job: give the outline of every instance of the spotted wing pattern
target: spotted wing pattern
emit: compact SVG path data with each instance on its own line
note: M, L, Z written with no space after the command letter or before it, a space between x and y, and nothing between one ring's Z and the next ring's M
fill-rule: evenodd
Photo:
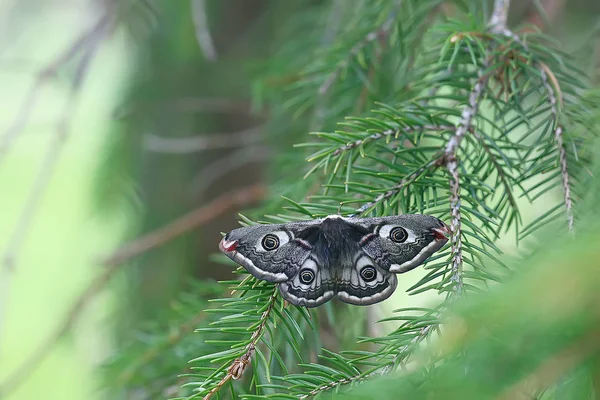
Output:
M278 283L280 292L287 301L298 306L314 307L324 303L336 296L343 302L358 305L374 304L388 298L394 291L397 285L396 273L406 272L418 266L447 242L446 235L450 229L443 222L433 216L408 214L391 217L371 218L347 218L332 216L323 219L282 224L260 225L238 228L227 234L220 243L221 251L248 270L251 274L266 281Z

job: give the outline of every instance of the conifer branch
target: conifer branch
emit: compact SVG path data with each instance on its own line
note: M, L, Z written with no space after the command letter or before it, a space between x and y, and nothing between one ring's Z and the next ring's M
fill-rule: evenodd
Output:
M460 193L460 178L458 170L458 164L455 154L447 159L446 166L450 174L450 204L452 219L450 227L451 233L452 259L451 278L454 288L455 295L461 295L463 291L462 266L463 268L462 241L462 235Z
M328 92L343 70L349 66L352 59L356 57L367 45L376 40L378 40L386 36L393 26L393 23L397 12L395 9L381 26L366 34L365 37L353 46L346 57L338 63L334 71L330 73L326 80L321 85L318 90L319 96L324 96Z
M266 309L263 311L258 324L251 337L250 342L246 347L244 354L234 360L229 366L226 374L203 398L203 400L208 400L215 394L228 382L232 379L237 380L241 378L250 363L255 351L257 345L264 332L264 330L269 319L271 312L275 306L278 295L278 289L277 285L274 285L272 294L268 300Z
M316 388L305 394L299 396L298 399L301 400L312 398L321 393L335 388L340 386L350 384L354 382L361 381L368 378L360 374L358 374L348 378L344 378L328 383Z
M139 369L153 362L155 359L163 354L162 352L174 346L193 332L196 327L206 318L206 313L202 311L180 325L162 341L155 346L149 348L129 364L127 368L115 379L122 385L129 383Z
M401 191L409 184L413 182L418 178L426 173L431 169L437 168L440 164L440 159L435 159L430 161L426 164L413 172L404 178L396 185L390 189L384 192L379 195L373 200L359 207L353 215L359 215L364 213L373 207L386 200L390 198Z
M510 0L495 0L494 3L492 14L489 21L489 30L493 33L500 33L504 34L507 29L508 12L510 5Z
M559 103L559 98L556 94L557 90L560 96L560 88L555 77L551 80L555 82L556 90L552 86L549 81L548 73L552 73L548 67L539 62L538 70L542 79L542 83L547 93L551 107L551 112L554 122L554 136L559 153L560 170L567 218L569 232L574 230L574 217L572 207L571 187L568 166L566 150L563 140L563 128L560 124L558 107Z
M562 104L562 94L558 81L548 66L541 61L535 60L534 65L540 75L544 89L547 93L551 112L554 123L554 136L559 153L560 170L569 232L574 230L574 217L572 207L572 203L571 188L566 151L563 139L563 128L560 123L558 106ZM529 51L529 46L517 35L506 27L506 24L499 23L493 31L501 34L510 38L520 45L525 51ZM504 7L509 7L505 4L497 4L505 2L509 4L509 0L496 0L495 7L499 8ZM499 15L503 12L506 14L506 11L497 11ZM552 86L549 81L552 81Z
M424 325L415 336L406 344L400 348L390 361L379 366L376 370L366 374L359 373L349 377L345 377L322 385L305 394L299 396L298 399L302 400L314 397L323 392L342 386L355 383L360 383L373 377L381 375L386 375L394 371L399 364L407 362L409 358L412 354L411 351L416 346L429 337L429 335L439 324Z
M445 165L450 175L450 204L452 219L450 227L451 233L452 259L451 280L454 286L454 293L458 295L462 294L463 288L462 269L463 265L462 242L461 207L460 194L460 177L458 166L457 152L461 143L467 132L471 131L473 120L479 109L479 103L486 85L489 79L489 74L484 76L483 72L489 63L487 60L481 69L478 70L478 78L469 95L467 104L462 112L461 118L458 122L455 134L451 137L446 146L444 154L444 159Z
M503 186L504 186L505 192L511 205L514 210L518 210L518 204L513 194L513 192L505 172L501 167L495 154L491 150L485 141L485 138L474 129L471 129L471 132L477 140L488 156L491 163L493 164L496 171L499 179Z
M362 139L359 139L346 145L342 146L333 152L331 156L336 156L344 152L377 140L382 138L391 137L398 138L401 133L411 133L421 131L440 131L455 130L457 127L450 125L427 125L420 126L409 126L398 129L389 129L382 132L375 133Z

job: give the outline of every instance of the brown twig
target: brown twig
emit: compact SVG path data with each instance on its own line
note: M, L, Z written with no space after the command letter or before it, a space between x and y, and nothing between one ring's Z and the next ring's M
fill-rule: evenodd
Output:
M226 211L236 207L256 202L264 198L266 191L265 184L257 184L232 192L220 196L208 204L197 209L179 218L167 225L141 237L125 245L103 260L102 264L108 266L121 264L129 259L145 252L153 248L160 246L181 235L222 214Z
M71 328L87 304L110 280L120 268L123 262L150 249L164 244L178 236L193 229L235 207L249 204L263 198L266 190L264 185L258 184L230 193L221 196L204 206L180 218L167 226L140 238L125 246L104 260L103 264L108 267L98 276L94 279L73 304L56 331L51 335L0 385L0 396L5 395L15 389L33 372L35 368L53 349L56 344Z
M273 288L273 292L267 304L268 304L264 312L262 313L259 324L251 336L250 343L246 346L245 353L233 361L227 369L226 375L204 396L203 400L208 400L221 389L220 388L232 379L236 380L240 379L250 363L255 351L256 346L262 335L271 312L276 302L278 295L278 289L276 284Z
M260 116L265 117L267 113L253 112L251 102L244 100L229 98L184 97L180 97L172 99L159 101L158 106L182 112L205 112L228 113L240 113L246 115L252 115L256 114ZM148 103L143 103L130 106L124 106L115 110L114 114L114 118L120 119L130 117L145 110L142 106Z

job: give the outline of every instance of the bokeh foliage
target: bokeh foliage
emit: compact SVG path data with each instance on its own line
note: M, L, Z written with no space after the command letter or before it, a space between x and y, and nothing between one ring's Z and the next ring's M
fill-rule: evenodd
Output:
M410 293L434 292L439 302L429 307L405 307L384 318L393 328L379 335L369 335L368 312L330 303L314 311L285 305L273 285L248 277L222 282L220 296L206 290L204 281L188 293L169 324L174 330L198 322L197 335L164 338L165 325L154 327L145 347L123 348L118 360L107 367L107 379L125 386L125 391L149 398L161 395L193 399L213 395L223 398L307 398L339 391L358 398L371 398L374 390L383 398L414 397L473 398L535 396L546 398L592 398L596 390L598 340L595 241L597 175L593 171L595 132L598 128L598 97L586 74L554 40L534 28L490 25L493 8L501 2L416 0L412 1L381 1L333 2L303 1L301 6L264 5L270 18L288 17L285 24L274 23L273 53L250 66L254 109L265 115L264 136L274 154L266 165L269 192L262 206L241 217L243 224L315 218L330 214L382 216L404 213L428 213L453 223L453 244L431 258L424 268L427 273L410 288ZM517 256L505 256L498 241L507 235L517 238ZM522 213L523 204L535 204L534 218ZM340 332L349 329L358 333L349 339ZM576 231L570 229L569 217L573 211ZM213 259L229 266L223 256Z

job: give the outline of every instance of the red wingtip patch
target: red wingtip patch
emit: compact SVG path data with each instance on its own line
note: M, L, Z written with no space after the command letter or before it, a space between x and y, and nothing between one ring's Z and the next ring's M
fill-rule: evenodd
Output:
M434 229L434 236L436 240L441 240L446 239L446 235L443 232L443 231L436 229Z
M224 251L229 252L233 251L237 248L238 242L236 241L229 241L229 242L224 239L223 239L220 244L221 249Z
M443 240L447 239L447 237L451 232L450 227L446 224L444 223L442 228L437 229L433 229L434 236L436 240Z

